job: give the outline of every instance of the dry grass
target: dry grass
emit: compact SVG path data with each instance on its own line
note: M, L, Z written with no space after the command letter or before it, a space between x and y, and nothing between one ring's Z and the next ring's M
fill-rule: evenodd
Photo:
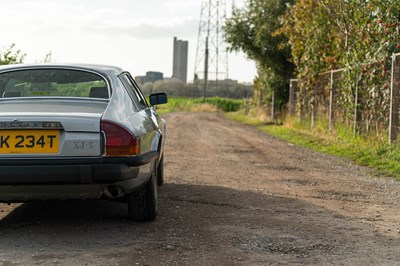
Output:
M190 106L189 111L194 112L220 112L220 111L217 106L205 103L204 103L202 104L201 104Z

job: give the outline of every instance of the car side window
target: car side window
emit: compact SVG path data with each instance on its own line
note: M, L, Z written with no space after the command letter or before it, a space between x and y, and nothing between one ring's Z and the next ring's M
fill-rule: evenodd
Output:
M135 80L129 75L128 76L129 80L130 79L134 86L142 102L143 103L147 106L145 107L149 107L149 106L144 95L143 94Z
M133 101L138 109L138 110L142 110L148 108L147 102L143 99L143 97L140 92L136 87L134 82L132 80L127 73L126 73L121 76L120 77L130 96Z

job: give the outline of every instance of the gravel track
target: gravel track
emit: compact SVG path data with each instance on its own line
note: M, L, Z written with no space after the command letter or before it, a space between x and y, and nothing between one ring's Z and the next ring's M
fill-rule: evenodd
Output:
M260 132L251 127L227 120L222 114L208 113L172 113L166 115L168 126L165 156L165 185L159 188L159 215L153 223L133 223L126 219L127 210L125 204L103 201L77 201L0 205L0 265L8 266L15 265L359 265L400 265L400 184L389 178L375 178L369 169L356 166L348 161L325 155L292 145Z

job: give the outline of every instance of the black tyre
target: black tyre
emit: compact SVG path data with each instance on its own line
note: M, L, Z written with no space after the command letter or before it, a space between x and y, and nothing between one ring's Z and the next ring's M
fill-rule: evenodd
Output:
M157 182L158 186L160 186L164 184L164 168L163 157L162 157L159 163L157 170Z
M134 221L143 222L147 221L151 221L155 219L158 213L157 194L157 171L153 170L152 174L149 180L143 188L138 191L131 193L127 195L128 211L129 218Z

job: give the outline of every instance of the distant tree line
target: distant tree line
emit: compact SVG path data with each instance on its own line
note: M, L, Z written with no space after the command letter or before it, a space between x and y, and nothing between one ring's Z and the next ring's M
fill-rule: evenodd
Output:
M234 98L240 99L243 98L248 98L252 97L252 93L253 85L246 85L238 83L227 83L219 82L219 84L208 84L206 92L204 92L202 84L186 84L179 80L173 79L169 80L159 80L153 83L147 82L140 87L145 95L150 95L151 93L162 92L166 92L168 96L197 98L202 97L211 97Z

